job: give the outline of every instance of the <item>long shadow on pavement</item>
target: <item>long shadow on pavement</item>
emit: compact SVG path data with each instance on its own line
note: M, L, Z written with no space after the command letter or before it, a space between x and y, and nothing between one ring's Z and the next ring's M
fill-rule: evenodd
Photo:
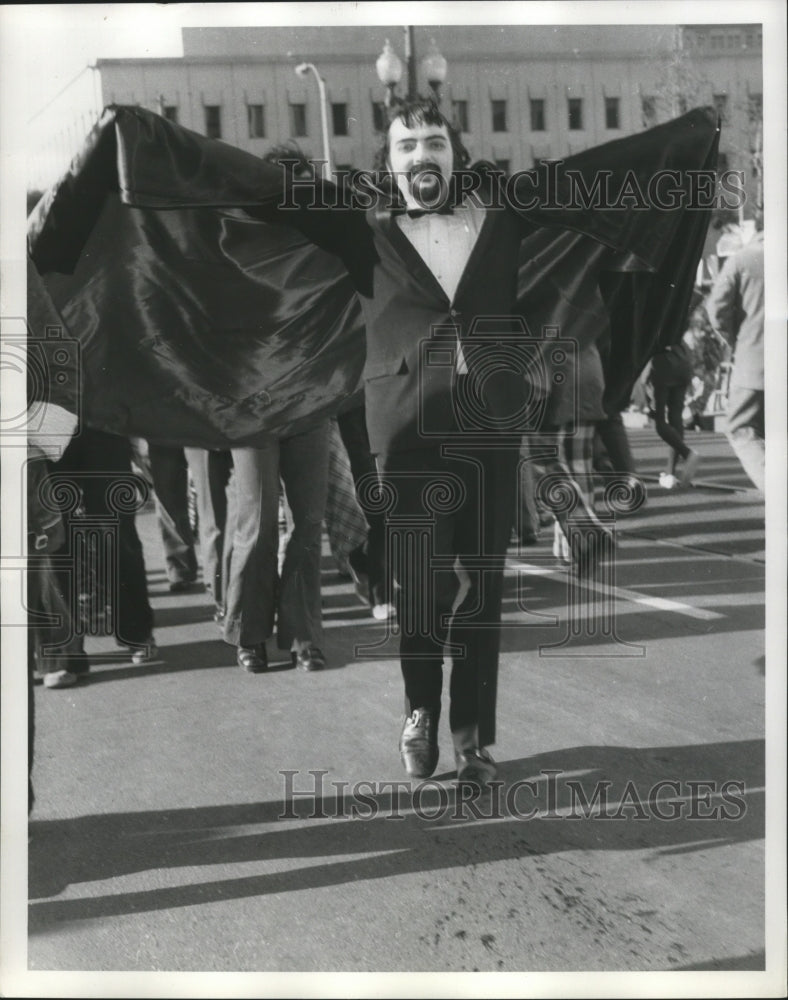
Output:
M71 921L195 905L224 900L331 886L350 882L570 851L594 851L653 850L663 856L703 850L764 837L764 744L760 739L722 743L642 748L598 746L573 747L501 764L502 787L494 798L475 804L458 800L455 786L431 782L421 788L420 810L414 811L414 789L386 784L347 791L326 781L316 798L285 800L182 809L100 815L31 823L29 882L31 900L28 925L31 935ZM86 883L146 871L248 863L296 863L287 870L82 898L52 899L70 884ZM306 772L293 779L301 791L313 780ZM541 877L555 880L557 894L564 891L549 870L540 868ZM331 857L363 854L356 860L331 861ZM598 798L594 802L604 788L607 806ZM251 832L249 826L267 825Z

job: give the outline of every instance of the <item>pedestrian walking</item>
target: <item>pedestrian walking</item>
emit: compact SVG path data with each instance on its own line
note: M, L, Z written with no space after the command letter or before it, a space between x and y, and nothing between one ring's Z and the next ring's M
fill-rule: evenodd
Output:
M669 447L666 470L660 475L660 485L667 489L690 484L700 464L700 455L685 443L683 412L686 392L692 381L693 371L689 347L682 341L677 344L666 347L652 357L647 379L652 388L655 426L658 435Z
M749 243L726 260L708 296L706 307L710 322L717 333L724 337L733 349L733 360L727 406L727 435L745 471L755 486L763 493L765 488L764 301L764 250L762 217L761 213L756 220L757 231Z
M189 501L189 470L183 447L148 442L148 462L153 488L158 522L164 550L169 589L172 593L184 593L194 588L197 582L198 569L194 535L190 518Z
M268 669L267 641L276 631L278 648L290 651L293 664L307 671L321 670L326 663L322 648L322 617L320 587L320 559L328 477L329 421L325 420L307 432L281 439L272 435L265 446L231 449L233 468L227 490L228 506L225 533L222 628L224 641L236 647L237 664L249 673L262 673ZM278 571L280 475L293 524L287 543L281 575Z

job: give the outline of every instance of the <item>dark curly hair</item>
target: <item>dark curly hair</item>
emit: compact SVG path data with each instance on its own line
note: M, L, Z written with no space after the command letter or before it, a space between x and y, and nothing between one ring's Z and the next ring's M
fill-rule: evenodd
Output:
M390 108L388 124L385 132L379 133L381 137L381 144L376 152L373 164L373 170L383 173L388 171L389 140L389 129L395 120L402 120L406 127L411 128L417 125L425 125L446 126L454 157L453 167L455 171L467 167L470 161L470 155L461 140L460 133L442 113L433 98L419 98L398 102Z

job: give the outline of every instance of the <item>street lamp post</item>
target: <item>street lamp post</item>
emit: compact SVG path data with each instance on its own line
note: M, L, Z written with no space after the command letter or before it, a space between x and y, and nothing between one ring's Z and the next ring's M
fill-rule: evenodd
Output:
M314 64L310 63L302 63L295 67L296 74L303 77L310 72L314 75L318 85L323 149L323 178L330 181L332 175L331 152L329 139L325 83Z
M422 64L423 71L429 85L433 92L436 104L440 104L441 98L440 89L446 78L447 72L447 61L438 49L435 40L431 39L430 49Z
M408 85L407 99L411 100L416 98L418 91L418 86L416 70L415 36L413 26L405 26L404 31L404 46L407 69L407 87Z
M383 50L376 62L376 68L379 79L387 88L385 103L388 109L400 99L395 94L395 90L403 75L403 65L387 38ZM432 91L436 103L440 103L440 88L446 78L447 70L447 62L438 49L434 39L432 39L430 48L422 63L422 70ZM404 29L407 75L407 99L416 98L418 91L414 28L407 25Z

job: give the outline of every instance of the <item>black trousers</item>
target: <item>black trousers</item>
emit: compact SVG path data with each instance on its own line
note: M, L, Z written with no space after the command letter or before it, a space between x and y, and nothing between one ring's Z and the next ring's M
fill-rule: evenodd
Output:
M670 461L670 472L675 473L678 458L686 459L689 454L689 449L684 441L683 410L687 384L671 385L653 384L654 394L655 426L657 434L672 450Z
M600 471L609 471L623 473L636 474L636 466L631 450L626 430L621 413L617 412L603 420L597 422L595 426L594 449L594 468Z
M443 675L444 646L451 657L450 724L452 731L471 724L479 725L480 746L495 741L497 683L504 562L515 511L519 442L515 445L478 447L446 445L381 456L379 462L382 490L382 505L386 505L386 547L396 582L401 665L405 686L406 713L420 706L440 710Z
M111 536L115 559L112 575L108 581L112 618L112 631L119 645L142 645L150 637L153 627L153 613L148 600L146 574L142 547L135 525L136 499L133 495L138 478L131 472L131 447L128 439L101 431L84 428L69 444L60 460L53 466L51 475L58 481L72 484L73 495L82 494L82 513L75 504L63 511L67 541L54 560L59 587L73 609L77 607L75 585L84 577L78 564L79 554L73 544L73 530L89 522L105 526Z
M195 550L195 541L189 517L188 488L188 468L184 448L148 443L149 466L155 495L157 514L164 550L168 578L170 582L192 583L196 580L198 568Z
M347 452L356 489L356 495L368 525L366 563L371 599L373 604L389 603L391 599L390 573L386 565L385 554L385 516L371 500L369 489L364 486L377 471L375 459L371 453L365 417L364 404L337 415L337 424Z

